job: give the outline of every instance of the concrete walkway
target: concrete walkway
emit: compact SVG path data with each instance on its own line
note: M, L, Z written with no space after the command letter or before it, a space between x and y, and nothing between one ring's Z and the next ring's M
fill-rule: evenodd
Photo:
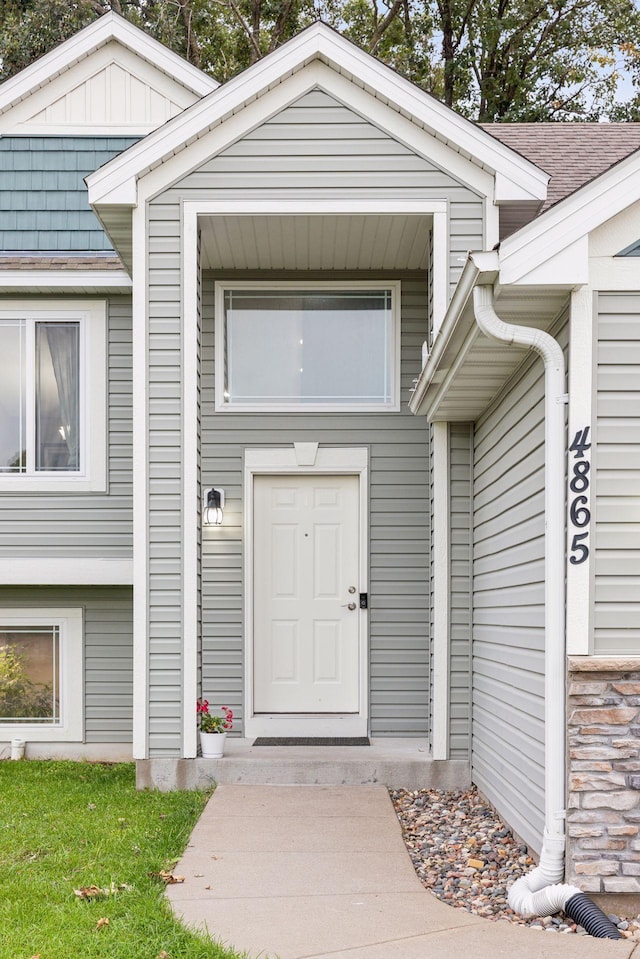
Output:
M466 954L474 959L615 959L640 958L640 945L544 932L481 919L439 901L422 887L410 862L388 792L383 786L276 786L223 784L215 791L193 833L188 848L173 872L185 876L185 882L168 887L167 894L176 915L188 924L204 929L223 944L262 959L437 959L458 959Z

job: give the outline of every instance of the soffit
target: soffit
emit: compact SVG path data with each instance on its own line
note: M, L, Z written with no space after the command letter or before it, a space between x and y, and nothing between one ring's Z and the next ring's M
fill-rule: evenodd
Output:
M201 231L201 263L203 269L224 270L406 270L427 269L432 217L427 215L345 215L239 216L210 216L198 218Z
M419 403L412 405L413 412L424 415L431 421L476 421L492 402L522 362L527 350L490 340L481 333L475 322L472 298L469 294L429 381ZM560 289L548 290L519 288L497 290L495 301L497 314L506 322L547 330L553 325L567 300L569 290ZM446 324L439 333L446 335Z

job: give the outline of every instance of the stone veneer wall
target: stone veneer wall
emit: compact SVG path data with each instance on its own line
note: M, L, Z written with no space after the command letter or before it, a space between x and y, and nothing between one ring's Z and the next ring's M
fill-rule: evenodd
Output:
M587 657L569 658L568 695L568 734L569 792L567 808L567 882L573 882L586 892L640 893L640 659Z

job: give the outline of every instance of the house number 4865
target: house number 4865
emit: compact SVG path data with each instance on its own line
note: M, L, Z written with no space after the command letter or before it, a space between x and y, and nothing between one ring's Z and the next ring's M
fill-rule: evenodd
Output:
M569 486L570 492L575 495L570 499L569 511L571 527L579 531L572 534L570 563L574 565L582 564L589 557L589 526L591 514L588 508L589 499L587 495L589 485L590 462L585 452L591 448L588 438L590 428L587 426L577 431L568 452L573 453Z

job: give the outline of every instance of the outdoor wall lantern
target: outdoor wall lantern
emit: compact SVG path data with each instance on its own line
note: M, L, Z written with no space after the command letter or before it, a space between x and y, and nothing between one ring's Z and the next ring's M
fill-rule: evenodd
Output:
M222 525L223 521L225 500L225 495L224 490L215 488L209 488L204 491L203 500L202 521L204 526L217 526Z

